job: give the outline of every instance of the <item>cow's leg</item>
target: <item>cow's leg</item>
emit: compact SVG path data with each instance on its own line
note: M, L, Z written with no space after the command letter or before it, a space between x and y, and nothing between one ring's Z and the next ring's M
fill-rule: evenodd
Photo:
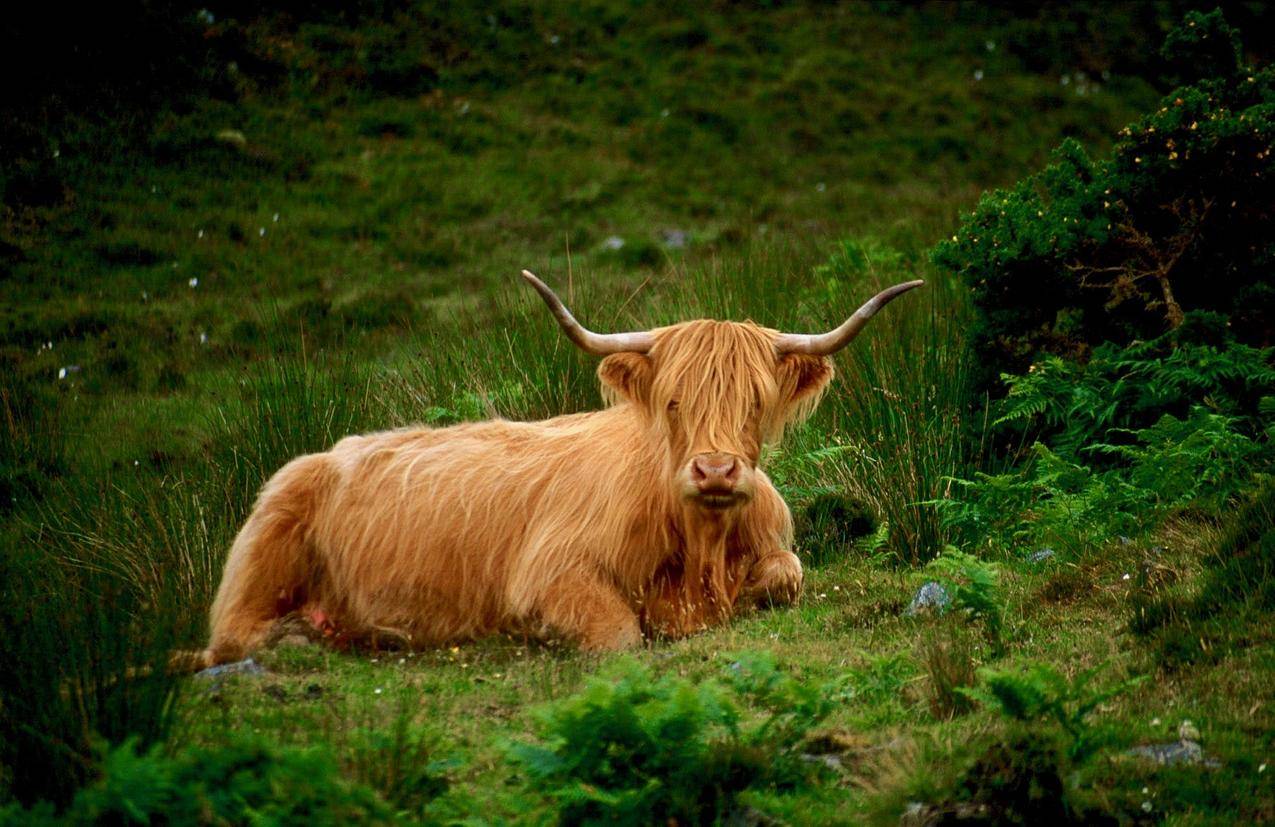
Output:
M731 584L735 590L735 605L766 607L791 604L799 597L803 581L801 562L791 550L793 543L793 525L790 511L778 492L765 476L760 473L754 499L745 509L730 544L732 568L729 574Z
M318 455L295 460L279 472L265 487L252 514L238 535L228 558L219 589L211 611L211 640L204 654L205 664L210 665L243 659L266 640L275 620L303 605L315 574L306 536L305 523L313 508L315 495L327 471L327 461Z
M636 647L642 643L642 634L636 614L615 588L607 585L594 578L581 575L567 575L558 579L546 591L540 606L541 620L550 631L576 641L582 650L597 652L616 651Z
M754 562L745 580L739 599L746 604L764 607L787 605L794 603L800 595L803 581L803 571L799 559L791 551L775 551L761 557Z

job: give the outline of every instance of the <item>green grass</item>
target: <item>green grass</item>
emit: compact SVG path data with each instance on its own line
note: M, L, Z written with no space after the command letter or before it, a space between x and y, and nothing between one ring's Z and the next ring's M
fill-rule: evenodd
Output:
M1148 82L1118 72L1083 94L1023 45L1057 33L993 15L868 5L667 11L606 3L411 14L352 27L264 18L242 27L246 44L277 56L277 83L246 73L235 103L209 98L158 117L139 145L94 128L60 137L59 171L71 194L51 207L4 213L4 242L17 246L0 281L0 495L0 677L5 795L63 800L98 772L92 735L158 744L163 755L233 746L243 735L327 752L344 776L374 789L406 820L543 823L552 820L552 801L510 761L507 744L535 739L534 709L574 693L615 662L503 637L425 653L350 653L287 645L260 654L269 674L219 683L166 679L161 666L173 646L198 646L222 559L260 484L288 459L360 430L498 416L537 418L598 406L595 361L573 350L515 275L527 266L563 290L585 324L632 329L701 316L744 319L795 330L832 326L882 285L921 276L929 285L886 309L837 364L838 377L816 416L766 459L797 511L819 502L865 514L867 538L807 530L799 541L810 567L803 603L632 656L658 676L724 680L740 653L766 652L800 681L841 687L815 737L845 768L804 785L746 790L743 803L791 823L896 822L909 801L945 801L989 743L1014 743L1013 724L962 698L977 666L1047 662L1069 675L1103 664L1111 680L1153 675L1093 713L1118 734L1070 780L1085 804L1129 820L1166 815L1177 824L1275 818L1269 758L1275 712L1262 700L1275 666L1263 608L1224 615L1225 646L1187 668L1170 668L1130 622L1147 597L1152 543L1184 595L1211 582L1201 560L1220 543L1216 520L1177 518L1138 544L1087 544L1041 567L1009 559L1001 565L999 649L959 618L905 618L901 611L925 576L914 569L955 539L931 504L989 461L964 335L970 309L963 288L927 263L925 252L986 189L1022 178L1066 135L1100 152L1119 128L1156 100ZM1119 757L1127 745L1170 739L1184 717L1197 722L1217 770L1154 768ZM426 55L434 77L418 88L412 55ZM244 133L243 147L216 137L227 128Z

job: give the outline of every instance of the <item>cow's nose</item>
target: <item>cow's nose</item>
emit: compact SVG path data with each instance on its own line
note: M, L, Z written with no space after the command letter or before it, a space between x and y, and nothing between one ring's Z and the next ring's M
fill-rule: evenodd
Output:
M697 455L691 463L691 479L699 491L706 494L729 493L733 491L740 475L740 465L734 455L723 453L712 453Z

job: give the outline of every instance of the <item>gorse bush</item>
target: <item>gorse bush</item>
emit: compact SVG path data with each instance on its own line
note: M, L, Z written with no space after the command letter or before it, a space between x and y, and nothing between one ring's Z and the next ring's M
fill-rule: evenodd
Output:
M696 683L672 677L657 677L631 660L620 663L609 677L593 678L579 694L552 704L540 714L541 744L512 744L510 754L555 801L560 824L716 823L730 814L742 790L789 787L804 780L810 771L796 750L803 737L831 711L824 689L800 682L778 669L769 656L757 655L730 664L726 685L712 680Z
M1101 342L1152 338L1181 324L1188 310L1212 310L1228 314L1235 334L1248 344L1268 344L1275 335L1275 290L1268 278L1275 255L1269 231L1275 197L1275 164L1270 153L1275 136L1275 69L1244 66L1234 33L1217 13L1190 13L1165 44L1169 57L1186 56L1178 65L1195 65L1189 83L1169 93L1155 112L1127 128L1107 159L1093 160L1071 139L1056 150L1051 165L1012 188L987 194L949 242L941 242L933 252L934 262L959 274L970 285L977 314L971 343L985 372L979 380L988 386L999 372L1021 372L1039 352L1082 358Z

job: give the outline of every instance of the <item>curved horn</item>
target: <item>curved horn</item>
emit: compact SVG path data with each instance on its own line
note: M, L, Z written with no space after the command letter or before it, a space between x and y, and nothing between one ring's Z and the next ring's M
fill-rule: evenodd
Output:
M884 306L898 296L924 284L922 279L899 284L882 291L864 304L840 326L831 331L820 334L802 334L782 333L776 338L775 346L779 353L799 353L818 356L829 356L843 348L858 335L870 319Z
M533 286L543 299L570 340L582 350L589 354L603 356L615 353L627 352L646 353L653 347L654 339L650 333L645 331L607 334L597 334L583 327L574 317L552 290L530 271L522 270L521 275Z

